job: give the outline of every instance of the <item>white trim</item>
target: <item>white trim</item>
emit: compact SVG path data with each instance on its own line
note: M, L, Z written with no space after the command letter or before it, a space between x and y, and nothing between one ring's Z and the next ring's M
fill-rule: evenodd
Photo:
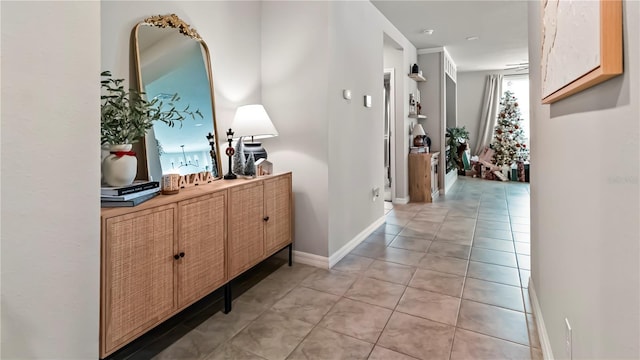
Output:
M410 203L409 202L409 197L407 197L401 198L397 197L393 199L392 203L395 204L402 204L402 205Z
M445 174L445 180L444 178L445 183L444 190L445 194L447 194L453 185L454 185L458 178L457 169L453 168L450 172Z
M532 278L530 276L529 283L529 293L533 310L534 318L535 318L542 350L544 360L554 360L551 346L542 315L542 312L540 307Z
M330 269L352 250L368 237L372 233L385 222L386 217L387 216L383 215L358 234L351 240L334 253L328 258L328 263Z
M444 51L444 47L436 47L434 48L418 49L417 52L418 55L436 53L442 52Z
M297 263L308 265L325 269L329 269L329 259L326 257L304 252L293 250L293 261Z
M395 199L397 183L396 179L395 150L396 141L395 136L396 135L395 128L396 115L395 92L396 85L395 84L395 68L384 68L384 75L389 74L390 80L390 91L389 100L390 108L389 129L390 133L389 138L390 144L389 142L390 151L389 155L391 179L391 199ZM384 111L383 113L383 124L384 122Z

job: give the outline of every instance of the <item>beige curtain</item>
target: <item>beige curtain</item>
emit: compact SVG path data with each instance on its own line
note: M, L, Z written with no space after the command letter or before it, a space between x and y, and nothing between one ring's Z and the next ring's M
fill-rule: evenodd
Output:
M501 92L502 87L503 75L496 74L498 75L487 75L482 112L476 143L475 155L479 155L484 148L490 144L493 137L493 133L497 122L497 117L499 109Z

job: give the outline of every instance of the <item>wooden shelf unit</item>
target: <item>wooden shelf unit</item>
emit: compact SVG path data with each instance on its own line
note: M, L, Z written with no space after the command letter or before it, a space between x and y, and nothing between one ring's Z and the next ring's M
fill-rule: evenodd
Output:
M426 78L421 75L415 73L411 73L407 75L412 79L418 82L422 82L426 81Z
M231 280L276 252L292 244L292 175L290 172L247 180L223 180L182 190L177 195L161 195L135 207L103 208L101 212L101 257L100 358L104 358L146 332L218 288L228 285Z

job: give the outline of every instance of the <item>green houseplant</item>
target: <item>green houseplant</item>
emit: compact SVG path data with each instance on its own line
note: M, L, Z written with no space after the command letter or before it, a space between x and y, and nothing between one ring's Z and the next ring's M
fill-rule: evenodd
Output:
M446 133L447 143L450 147L450 155L447 161L447 172L450 170L455 168L464 170L462 163L459 153L466 148L469 137L469 133L464 126L462 127L457 127L447 128Z
M172 127L179 122L181 126L183 120L188 116L194 119L196 115L203 117L199 110L191 111L188 104L183 110L176 109L175 105L180 99L176 93L166 104L157 98L149 100L145 99L144 93L130 89L128 93L123 86L124 79L113 79L110 71L103 71L101 75L101 146L110 153L102 160L102 171L105 182L112 186L121 186L131 184L135 178L137 167L137 159L131 150L132 144L143 138L156 121L160 121Z

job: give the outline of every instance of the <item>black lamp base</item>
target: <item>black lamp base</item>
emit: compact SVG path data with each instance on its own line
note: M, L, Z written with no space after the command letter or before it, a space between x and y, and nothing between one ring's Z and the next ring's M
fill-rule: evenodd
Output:
M251 152L252 153L253 153L255 161L256 161L261 158L267 159L267 153L260 142L245 142L244 145L244 154L246 159L248 159Z
M237 175L233 173L229 173L225 174L223 178L227 180L232 179L237 179Z

